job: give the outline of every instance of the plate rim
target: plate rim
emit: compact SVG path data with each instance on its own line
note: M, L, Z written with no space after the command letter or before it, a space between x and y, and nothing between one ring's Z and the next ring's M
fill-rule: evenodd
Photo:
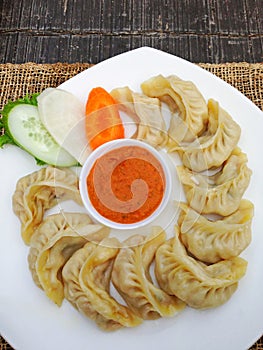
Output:
M110 60L119 59L123 55L128 55L133 52L142 52L146 53L151 52L156 52L161 53L165 55L168 55L190 65L201 71L202 71L202 74L206 74L214 79L218 80L222 85L222 83L229 88L236 94L240 95L243 101L245 97L246 104L249 104L251 108L253 108L255 112L261 112L261 110L247 97L234 87L220 78L216 76L212 73L207 71L203 68L182 58L147 46L144 46L130 51L128 51L120 54L99 63L89 68L78 74L72 78L63 83L58 86L58 88L62 88L67 85L67 82L72 79L72 80L80 75L84 74L86 71L90 71L92 70L96 72L97 67L99 66L103 68L103 65L106 64ZM12 340L9 336L5 338L5 333L1 329L1 333L4 339L8 339L8 343L14 347L17 346L16 342ZM253 345L252 340L249 346Z

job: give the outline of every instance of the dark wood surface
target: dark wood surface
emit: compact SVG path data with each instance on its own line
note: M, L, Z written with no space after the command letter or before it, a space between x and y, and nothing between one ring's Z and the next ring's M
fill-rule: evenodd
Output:
M257 62L263 62L263 0L130 0L0 0L0 63L19 63L31 61L39 63L70 62L85 62L96 63L127 50L145 45L155 47L195 62L221 63L238 61Z

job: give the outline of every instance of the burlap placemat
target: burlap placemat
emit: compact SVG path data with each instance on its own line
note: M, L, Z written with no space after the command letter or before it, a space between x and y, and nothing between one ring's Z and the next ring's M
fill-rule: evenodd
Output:
M41 91L47 87L54 87L58 85L91 66L90 64L66 64L62 63L52 64L42 64L27 63L23 64L0 64L0 110L9 98L13 100L28 94ZM260 108L263 110L263 64L234 63L222 64L202 64L200 66L221 78L239 90L256 104Z
M0 110L8 100L13 100L35 92L39 92L48 87L55 87L77 74L91 66L90 64L67 64L63 63L51 64L44 64L27 63L23 64L0 64ZM255 103L263 111L263 64L234 63L222 64L205 64L203 63L198 65L209 71L230 84L236 88ZM263 350L263 337L249 349L252 350ZM4 339L0 337L0 350L8 350L12 349Z

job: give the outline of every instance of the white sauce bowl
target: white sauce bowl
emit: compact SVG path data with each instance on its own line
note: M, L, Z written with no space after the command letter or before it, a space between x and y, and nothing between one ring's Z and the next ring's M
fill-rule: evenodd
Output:
M90 216L94 221L115 229L125 230L138 228L149 224L158 217L165 208L169 200L172 184L170 170L161 152L144 142L132 139L118 139L105 143L93 151L89 156L85 162L80 173L79 187L82 201ZM150 152L159 162L161 164L165 178L165 185L163 197L161 202L154 212L146 218L135 223L126 224L124 223L118 223L108 219L100 214L95 208L90 200L87 185L87 178L96 160L108 152L126 146L135 146L143 148Z

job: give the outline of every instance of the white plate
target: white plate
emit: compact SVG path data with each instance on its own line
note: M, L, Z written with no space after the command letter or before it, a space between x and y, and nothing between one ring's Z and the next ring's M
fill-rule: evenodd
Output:
M103 86L107 91L115 87L127 85L133 89L139 91L141 82L156 74L175 74L186 80L192 80L206 98L215 98L225 108L240 125L243 130L239 145L247 153L250 167L253 171L253 176L245 197L253 201L255 205L255 216L253 222L253 237L252 242L242 255L249 262L246 276L241 280L237 291L227 303L215 309L199 311L188 308L175 318L147 322L135 329L123 329L113 333L105 333L99 330L93 322L84 317L65 301L60 309L47 299L43 292L34 285L27 266L27 258L28 248L24 245L20 236L20 225L12 210L12 196L17 180L21 177L37 169L33 158L17 148L12 146L0 151L1 172L0 177L0 274L0 332L17 349L25 350L58 349L126 349L141 350L146 348L157 349L209 349L218 350L230 348L239 350L248 348L261 336L263 329L263 228L262 220L263 214L262 200L263 196L263 183L262 179L263 161L262 153L263 145L263 120L261 111L250 101L235 89L201 68L180 58L149 48L141 48L109 59L81 73L60 86L73 93L85 103L88 91L94 86Z

